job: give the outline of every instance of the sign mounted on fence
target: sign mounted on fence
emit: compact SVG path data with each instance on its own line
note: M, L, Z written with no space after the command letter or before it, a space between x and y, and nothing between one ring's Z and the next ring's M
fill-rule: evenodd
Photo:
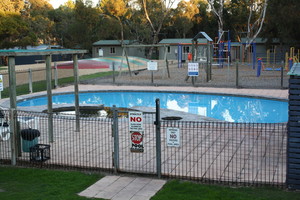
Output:
M128 113L129 117L129 131L135 131L139 132L140 131L144 131L143 118L143 113L141 112L130 112Z
M167 140L166 140L168 148L169 147L180 147L180 130L179 128L175 128L169 127L168 129L167 127L166 136Z
M158 70L158 66L157 62L149 61L151 62L147 62L147 69L150 71L154 71Z
M130 132L131 138L131 149L130 147L131 152L137 152L139 153L144 152L143 139L143 132L138 132L132 131Z
M199 76L199 63L188 63L188 76Z
M3 91L4 88L3 83L3 75L0 75L0 91Z

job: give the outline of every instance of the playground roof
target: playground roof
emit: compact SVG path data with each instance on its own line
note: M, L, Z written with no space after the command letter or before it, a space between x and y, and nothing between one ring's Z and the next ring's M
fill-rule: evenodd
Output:
M193 38L184 38L186 39L179 38L173 38L171 39L164 39L159 42L159 44L177 44L175 45L180 44L192 44L192 42ZM199 42L197 43L207 43L207 40L203 38L199 38L197 41Z
M291 69L288 73L288 75L293 75L300 76L300 63L294 63Z
M71 54L75 54L88 53L88 51L87 50L83 50L65 49L47 49L45 50L0 50L0 56L24 56L41 55L54 55Z
M103 45L101 46L110 45L116 45L120 46L121 44L121 40L100 40L98 41L93 43L94 46L96 46ZM131 44L135 44L139 43L135 40L123 40L123 44L127 45Z

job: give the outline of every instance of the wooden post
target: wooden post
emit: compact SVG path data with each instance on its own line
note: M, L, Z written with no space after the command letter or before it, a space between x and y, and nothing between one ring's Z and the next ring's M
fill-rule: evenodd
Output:
M112 66L113 74L113 83L115 83L115 62L112 62Z
M132 76L131 71L130 65L127 52L126 49L127 48L124 48L125 52L126 59L127 63L130 76L131 77Z
M73 62L74 70L73 68L74 76L74 83L75 97L74 95L75 101L75 107L76 123L76 132L80 132L80 116L79 99L79 90L78 85L79 81L78 66L78 56L79 55L75 54L73 56Z
M12 165L16 165L17 155L18 151L17 146L17 118L16 107L17 109L16 100L16 82L15 63L15 57L11 56L9 56L8 61L9 80L10 100L10 124L12 137L11 142L11 163Z
M48 126L49 138L49 142L53 142L53 116L52 99L52 78L51 61L51 55L46 55L46 74L47 90L47 94L48 106L47 104L48 112Z
M55 62L54 65L54 88L58 88L58 75L57 62Z
M32 93L33 93L33 89L32 85L33 87L32 82L32 70L30 67L28 70L28 75L29 81L28 79L29 87L29 92Z

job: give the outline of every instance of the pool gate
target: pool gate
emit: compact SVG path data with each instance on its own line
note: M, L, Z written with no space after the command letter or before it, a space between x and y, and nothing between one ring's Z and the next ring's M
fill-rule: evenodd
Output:
M90 116L80 116L80 129L76 131L76 117L72 115L53 113L53 142L49 140L48 119L48 113L22 111L12 112L8 110L3 110L3 119L0 115L1 122L0 153L0 165L11 165L14 152L17 158L16 165L24 166L72 170L79 170L114 173L131 173L166 178L183 179L211 183L239 184L244 185L264 185L285 186L287 170L287 123L268 124L254 123L234 123L215 121L206 122L194 121L170 120L175 118L162 119L160 115L160 102L156 99L156 109L145 112L114 107L107 111L108 117ZM9 122L9 115L18 121L18 134L10 133L10 127L2 125ZM37 152L32 153L30 146L37 145L48 149L34 148L40 151L49 151L49 155L43 156ZM24 133L29 134L28 138L19 133L25 129ZM31 159L32 155L41 156ZM44 162L40 157L45 157Z

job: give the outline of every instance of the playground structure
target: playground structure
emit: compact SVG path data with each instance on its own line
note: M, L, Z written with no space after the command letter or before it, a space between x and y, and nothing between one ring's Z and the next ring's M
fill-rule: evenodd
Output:
M230 32L229 30L227 31L218 32L218 37L215 38L215 41L213 45L213 61L217 61L215 62L217 63L212 65L217 65L221 68L223 68L225 62L230 63L231 51L231 45ZM227 34L227 38L225 37Z
M300 50L299 48L296 52L295 47L290 47L289 51L284 52L282 51L278 52L277 47L276 45L271 48L272 49L267 49L266 54L262 55L255 55L257 56L257 60L261 63L262 70L265 71L280 71L282 66L287 71L289 71L294 63L298 63L299 61L300 54Z

